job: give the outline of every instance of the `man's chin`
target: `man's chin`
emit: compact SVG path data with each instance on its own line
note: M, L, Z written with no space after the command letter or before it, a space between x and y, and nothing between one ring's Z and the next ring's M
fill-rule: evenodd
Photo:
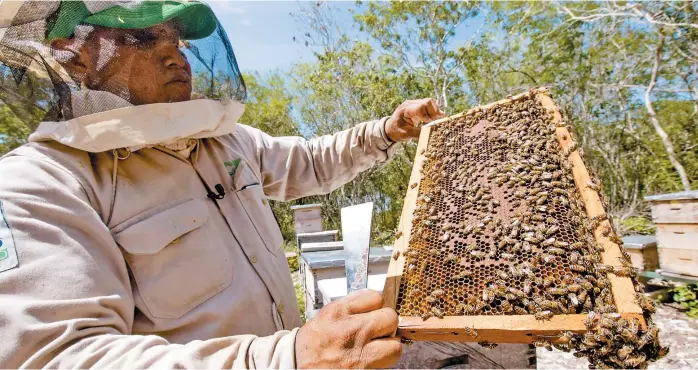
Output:
M185 92L181 92L176 94L168 94L168 99L164 100L167 102L172 102L170 103L188 101L193 99L192 93L190 89L189 91Z

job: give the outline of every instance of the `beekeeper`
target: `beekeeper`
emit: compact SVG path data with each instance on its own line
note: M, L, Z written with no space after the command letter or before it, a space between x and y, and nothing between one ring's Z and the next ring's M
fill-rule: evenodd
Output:
M365 290L324 307L314 320L302 326L280 232L267 200L286 200L332 191L372 166L388 160L394 143L417 137L420 131L414 125L443 115L432 99L405 101L390 117L361 124L336 134L307 140L296 137L275 138L237 122L243 112L246 90L230 44L212 10L203 3L178 1L51 2L45 1L3 2L0 11L0 97L13 116L35 129L27 144L0 158L0 368L77 367L123 368L332 367L388 367L400 356L400 343L391 337L398 325L395 311L383 307L379 293Z

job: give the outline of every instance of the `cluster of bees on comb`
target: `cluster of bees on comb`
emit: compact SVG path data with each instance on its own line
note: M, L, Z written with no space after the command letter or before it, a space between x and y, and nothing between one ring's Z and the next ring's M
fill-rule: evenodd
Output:
M553 337L539 337L533 344L550 349L554 346L564 351L576 351L575 355L589 358L591 368L640 368L664 355L669 349L659 347L656 327L652 324L650 314L654 309L653 302L641 292L643 286L635 280L635 272L624 249L618 263L613 265L602 264L601 248L593 237L596 230L617 244L622 244L610 219L604 215L587 218L583 201L575 185L569 154L578 148L574 144L563 151L555 135L557 125L552 112L544 107L537 98L537 89L502 103L475 109L432 128L428 145L420 154L424 157L420 183L409 184L412 189L420 186L405 258L396 308L401 316L435 317L473 315L534 315L537 320L548 320L557 314L587 314L587 334L565 332ZM614 303L608 274L633 278L638 303L645 313L646 331L634 320L629 321L619 315ZM598 192L598 181L584 185ZM477 330L466 327L466 334L477 337ZM492 348L497 344L481 341L482 346ZM400 252L395 250L393 258L400 258Z

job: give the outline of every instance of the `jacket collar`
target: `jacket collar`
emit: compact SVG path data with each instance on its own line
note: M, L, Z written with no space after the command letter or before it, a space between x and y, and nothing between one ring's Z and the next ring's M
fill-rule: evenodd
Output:
M203 138L220 136L233 133L238 120L244 111L244 104L234 100L221 100L199 99L175 103L164 103L134 106L122 98L107 92L91 90L83 90L72 93L71 98L75 118L65 121L54 122L46 121L40 123L35 132L29 136L29 142L46 141L56 141L68 146L88 152L102 152L125 147L133 152L142 148L175 141L185 138Z

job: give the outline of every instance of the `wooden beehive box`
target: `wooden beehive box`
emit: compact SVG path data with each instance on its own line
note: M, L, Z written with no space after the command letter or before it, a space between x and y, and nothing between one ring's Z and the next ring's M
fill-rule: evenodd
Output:
M652 218L657 228L656 233L660 268L666 272L683 275L698 276L698 191L684 192L651 196L644 198L651 203Z
M624 247L630 257L633 267L639 270L653 271L659 268L659 261L657 249L656 237L649 235L631 235L623 238L624 243Z
M321 232L322 230L321 204L311 204L309 205L302 205L292 206L291 209L294 213L294 228L297 234L308 233Z
M628 319L637 318L645 325L641 309L636 303L634 286L630 278L597 271L596 263L622 268L620 247L614 241L611 222L602 218L605 214L603 205L556 105L544 89L533 89L526 93L443 119L422 129L409 187L405 199L399 229L383 295L387 307L395 308L401 316L397 335L410 340L487 342L498 343L529 343L542 338L555 341L562 332L584 333L589 303L583 296L569 296L557 299L563 306L551 310L556 314L549 320L538 319L533 313L546 310L530 305L536 297L551 298L551 288L566 288L580 281L588 281L594 277L610 286L601 293L584 296L599 299L590 303L596 311L615 305L615 311ZM506 285L520 292L528 291L525 302L511 301L507 298L492 298L493 292ZM585 272L573 271L572 265L584 265ZM564 249L563 254L553 255L551 248ZM578 254L586 260L575 264L571 260L579 261ZM505 301L515 303L511 308Z

